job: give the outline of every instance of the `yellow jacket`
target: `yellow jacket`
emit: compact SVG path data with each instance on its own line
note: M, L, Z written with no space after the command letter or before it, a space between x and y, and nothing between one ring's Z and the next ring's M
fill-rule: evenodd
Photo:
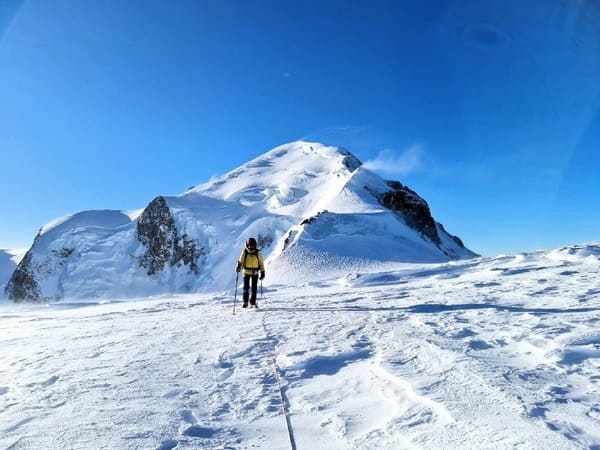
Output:
M251 252L246 249L243 249L240 255L238 262L239 266L243 268L243 275L258 275L259 271L265 272L263 257L260 250L257 249L255 252Z

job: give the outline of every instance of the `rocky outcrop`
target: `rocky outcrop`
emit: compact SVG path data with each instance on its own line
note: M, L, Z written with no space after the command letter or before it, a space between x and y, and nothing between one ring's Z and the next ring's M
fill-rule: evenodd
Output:
M318 219L321 215L328 212L327 210L322 210L324 211L320 211L314 215L310 217L303 219L300 223L300 225L307 225L312 223Z
M204 254L204 248L198 246L196 242L185 234L180 236L170 209L164 197L158 196L145 208L138 220L137 231L138 240L146 247L146 251L139 259L140 266L146 269L148 275L155 275L169 266L173 267L188 266L193 273L198 274L199 270L198 263L199 258Z
M20 301L39 301L41 298L41 294L39 286L35 277L35 273L32 262L32 252L30 248L22 260L15 270L6 287L6 294L9 299L19 302Z
M167 263L171 257L171 251L177 238L177 233L174 220L166 202L162 196L158 196L148 204L140 216L137 226L138 239L147 249L145 253L140 259L140 266L146 268L148 275L153 275L163 270Z
M199 271L198 261L204 254L204 247L199 248L194 240L190 239L187 234L183 234L181 237L175 240L173 251L173 255L170 262L171 266L175 266L179 267L183 265L188 266L191 272L198 275Z
M41 291L35 275L36 269L33 259L33 250L40 238L41 234L41 229L36 236L32 245L14 271L6 287L5 292L8 298L17 302L24 301L37 301L41 300Z
M361 161L349 152L346 152L344 157L342 161L342 163L351 173L362 165Z
M297 231L293 229L290 229L287 233L284 239L283 243L282 252L286 250L293 239L297 233Z
M48 300L43 295L40 288L40 281L56 270L62 270L66 265L70 257L74 252L74 248L63 247L57 250L55 248L42 258L33 256L37 245L42 233L38 233L31 248L30 248L16 268L6 287L6 294L9 299L19 302L22 301L35 301ZM61 298L58 294L54 298Z
M396 181L386 181L391 190L379 195L378 200L385 207L397 212L402 215L407 225L419 232L437 246L441 246L441 241L436 228L436 223L432 216L427 202L416 193L407 187Z
M257 236L257 245L259 249L264 250L264 249L270 247L273 242L273 237L267 234L268 235L263 235L259 233Z

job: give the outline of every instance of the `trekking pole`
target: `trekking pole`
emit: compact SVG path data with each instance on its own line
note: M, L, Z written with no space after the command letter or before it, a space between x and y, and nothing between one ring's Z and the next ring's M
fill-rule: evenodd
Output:
M237 294L238 284L239 272L236 273L235 288L234 298L233 307L233 315L235 315L235 310Z
M265 300L263 292L263 283L261 279L260 282L260 289L261 299L264 305Z

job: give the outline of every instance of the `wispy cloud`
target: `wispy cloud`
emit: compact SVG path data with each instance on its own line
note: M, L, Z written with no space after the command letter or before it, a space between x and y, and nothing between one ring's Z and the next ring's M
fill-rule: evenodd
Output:
M423 157L424 153L421 145L415 144L407 149L399 153L395 151L387 149L381 151L375 158L364 163L364 167L372 171L388 175L401 176L405 176L411 173L418 171L422 166Z
M364 126L348 125L343 125L341 126L333 126L327 127L325 131L327 132L336 133L334 132L343 133L362 133L366 131L368 127Z

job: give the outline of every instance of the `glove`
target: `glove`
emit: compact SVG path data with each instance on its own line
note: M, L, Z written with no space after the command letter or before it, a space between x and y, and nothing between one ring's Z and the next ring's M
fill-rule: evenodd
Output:
M265 271L261 271L260 274L260 280L263 280L265 277Z
M238 273L241 271L241 266L239 262L238 263L235 270L237 274Z

